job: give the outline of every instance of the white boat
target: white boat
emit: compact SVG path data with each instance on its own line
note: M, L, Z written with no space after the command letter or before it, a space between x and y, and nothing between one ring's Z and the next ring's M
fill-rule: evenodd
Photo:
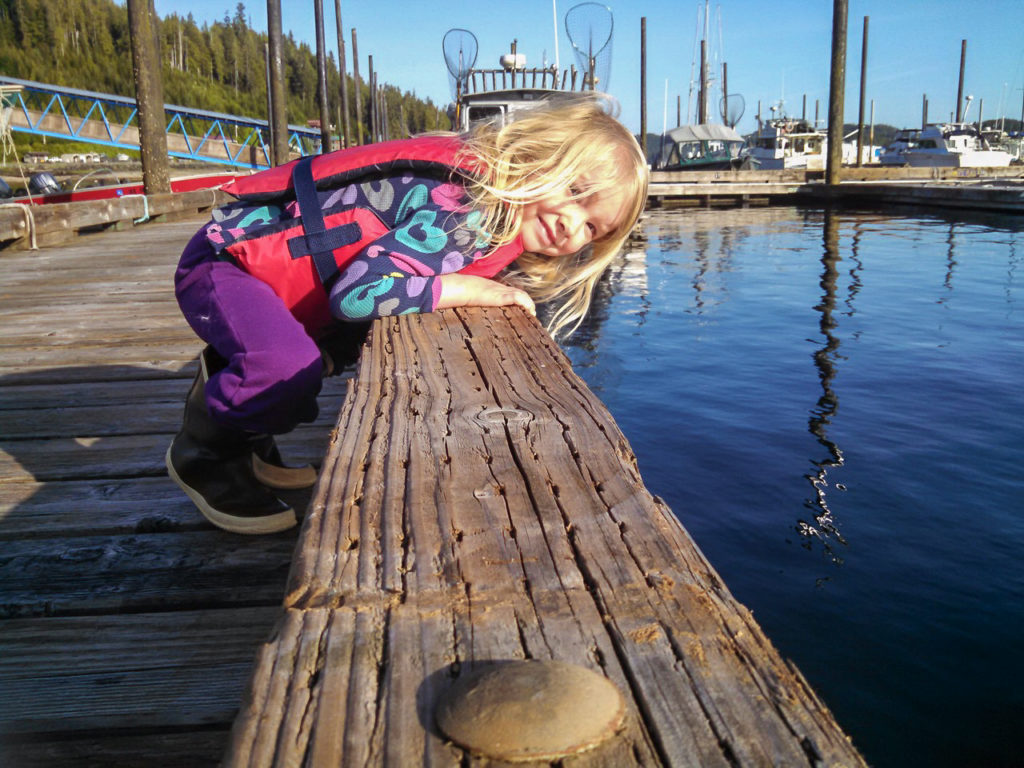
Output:
M461 96L457 113L451 115L454 130L461 132L467 131L472 123L482 120L497 119L502 126L516 119L517 114L535 107L550 99L563 98L574 93L572 90L562 90L555 88L543 88L521 87L519 88L500 88L492 90L466 93Z
M669 171L684 170L723 170L741 167L744 162L741 152L745 140L735 129L723 124L706 124L682 125L666 133L662 139L662 145L656 165L656 169Z
M827 133L817 129L805 120L782 117L770 119L762 123L753 141L744 152L760 169L788 169L825 170L827 155Z
M842 145L841 159L842 165L856 165L858 148L856 141L844 141ZM874 164L878 162L878 155L881 148L873 145L865 144L860 148L861 152L862 164Z
M879 156L879 163L888 166L897 166L906 165L906 152L917 147L920 134L920 129L903 129L898 131L891 142L885 146Z
M500 69L475 69L478 45L475 35L465 29L453 28L445 34L442 45L455 101L448 107L453 131L466 132L472 124L482 120L494 121L501 125L514 121L520 113L533 109L546 101L571 98L575 92L606 90L610 71L610 46L614 24L610 8L592 2L573 7L565 16L565 28L580 66L559 71L558 65L528 68L525 54L517 53L517 41L513 40L510 52L499 57Z
M907 163L912 167L1005 167L1009 165L1012 158L1011 154L1002 150L992 149L974 124L963 123L940 123L926 126L920 133L917 146L905 152Z

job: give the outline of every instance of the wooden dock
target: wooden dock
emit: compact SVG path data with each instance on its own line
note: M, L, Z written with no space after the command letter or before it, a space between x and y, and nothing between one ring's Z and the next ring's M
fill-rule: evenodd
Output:
M624 728L606 744L570 761L573 765L863 765L861 758L796 669L779 657L748 611L736 602L670 511L644 489L628 445L607 413L535 323L516 311L456 311L378 323L346 400L341 379L328 380L320 421L280 442L290 458L325 464L304 529L266 537L239 537L208 526L164 473L162 455L177 426L199 345L179 315L170 289L178 251L202 218L86 237L58 249L0 252L0 437L0 734L0 764L8 766L109 765L240 765L478 765L436 731L431 708L461 672L496 660L556 658L595 670L617 685L628 706Z
M841 183L833 188L824 183L824 171L779 170L770 171L653 172L649 193L653 207L686 208L747 207L777 205L846 205L879 208L894 206L912 206L980 210L1024 214L1024 165L993 169L845 167L841 170Z
M0 601L0 766L213 766L220 760L258 645L266 639L279 612L298 531L254 539L221 532L206 523L166 475L162 455L179 422L200 345L176 309L171 280L178 252L203 220L194 215L187 221L92 235L59 248L0 251ZM321 460L343 397L344 381L327 380L321 421L290 436L283 450L298 460ZM303 509L309 492L291 497Z

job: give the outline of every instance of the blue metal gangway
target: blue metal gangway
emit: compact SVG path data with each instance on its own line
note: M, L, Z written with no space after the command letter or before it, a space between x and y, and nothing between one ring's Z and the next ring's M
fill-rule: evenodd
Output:
M9 108L10 130L127 149L139 150L138 107L133 98L0 76L4 97L4 109ZM269 126L267 121L166 104L168 154L173 157L254 169L270 167ZM290 152L301 156L320 153L321 135L319 129L288 125Z

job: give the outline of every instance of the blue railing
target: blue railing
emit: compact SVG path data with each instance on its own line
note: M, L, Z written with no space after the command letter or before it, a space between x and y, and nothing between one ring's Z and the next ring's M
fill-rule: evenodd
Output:
M126 149L139 150L138 110L135 99L0 76L0 85L4 86L4 107L10 107L9 117L11 130ZM267 121L166 104L168 154L173 157L255 169L270 167L269 127ZM319 153L321 141L320 129L288 125L288 142L290 151L301 156Z

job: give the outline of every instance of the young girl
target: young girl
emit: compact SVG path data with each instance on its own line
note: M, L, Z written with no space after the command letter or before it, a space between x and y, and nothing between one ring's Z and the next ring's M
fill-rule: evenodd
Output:
M241 533L271 533L295 525L295 512L270 489L307 487L316 480L312 467L284 467L272 437L316 418L321 377L354 358L372 318L462 306L516 305L533 314L535 301L554 302L550 332L573 331L588 309L593 288L637 221L646 201L647 164L635 138L615 119L609 102L595 97L580 97L535 109L506 126L482 123L465 136L430 136L353 148L300 160L233 182L227 189L239 200L220 209L186 246L175 277L177 298L188 323L208 345L201 356L200 371L187 398L183 426L166 453L168 472L209 520L221 528Z

